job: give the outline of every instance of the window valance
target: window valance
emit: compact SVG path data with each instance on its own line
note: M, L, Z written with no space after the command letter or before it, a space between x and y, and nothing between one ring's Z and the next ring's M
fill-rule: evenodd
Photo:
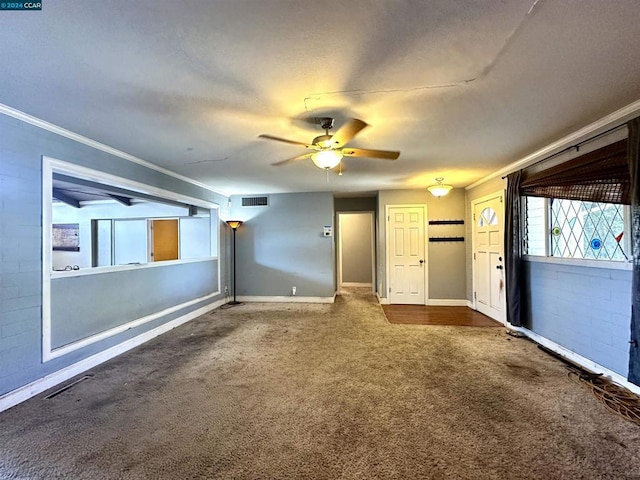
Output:
M624 139L545 170L529 175L523 171L523 179L520 186L520 195L527 196L589 201L609 203L630 204L630 174L627 157L628 141Z

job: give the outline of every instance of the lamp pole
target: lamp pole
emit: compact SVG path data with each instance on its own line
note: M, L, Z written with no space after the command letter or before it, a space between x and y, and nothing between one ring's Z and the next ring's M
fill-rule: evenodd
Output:
M231 305L237 305L242 303L237 301L236 300L236 231L242 223L242 221L236 220L229 220L226 222L233 231L233 301L228 303Z

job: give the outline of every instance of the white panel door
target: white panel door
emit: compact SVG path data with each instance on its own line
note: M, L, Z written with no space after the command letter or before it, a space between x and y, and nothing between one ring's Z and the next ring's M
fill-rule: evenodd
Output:
M389 236L388 254L389 258L389 302L393 304L419 304L424 305L426 301L425 290L426 267L425 244L425 206L409 206L407 207L389 207L388 212L387 225Z
M504 266L503 258L504 254L503 247L503 226L502 193L474 204L473 209L474 233L474 283L475 289L474 296L476 309L482 313L504 324L505 297Z

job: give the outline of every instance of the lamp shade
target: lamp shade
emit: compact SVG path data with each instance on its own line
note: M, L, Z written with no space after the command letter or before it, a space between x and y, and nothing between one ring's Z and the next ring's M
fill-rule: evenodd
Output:
M238 220L227 220L226 222L230 228L234 229L232 230L237 230L239 227L243 222Z
M427 190L435 197L442 197L448 194L453 187L451 185L441 184L444 179L443 177L439 177L434 180L436 180L437 184L427 187Z
M312 155L311 158L313 162L318 168L325 169L329 169L333 168L339 164L343 156L341 152L336 150L322 150Z

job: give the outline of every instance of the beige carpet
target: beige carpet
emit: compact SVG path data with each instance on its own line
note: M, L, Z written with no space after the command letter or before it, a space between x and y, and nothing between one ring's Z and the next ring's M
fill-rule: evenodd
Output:
M640 428L606 411L587 389L568 380L565 367L526 340L511 338L498 328L389 325L371 293L359 292L340 297L334 305L249 304L213 312L89 372L93 377L46 401L42 395L0 414L0 478L21 479L501 479L640 479Z

